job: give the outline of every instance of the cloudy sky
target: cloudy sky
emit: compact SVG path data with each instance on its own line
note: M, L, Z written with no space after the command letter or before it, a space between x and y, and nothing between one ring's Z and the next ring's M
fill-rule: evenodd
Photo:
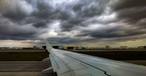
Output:
M44 39L49 39L50 43L57 44L78 44L82 45L103 46L109 45L112 46L121 46L125 45L130 46L139 46L146 45L146 0L0 0L0 46L29 46L42 44Z

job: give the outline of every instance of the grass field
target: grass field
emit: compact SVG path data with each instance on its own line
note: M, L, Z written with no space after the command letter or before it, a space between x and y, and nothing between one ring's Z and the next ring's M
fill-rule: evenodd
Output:
M87 50L89 51L85 50L87 51L73 51L75 52L89 55L101 57L106 58L117 60L146 60L146 51L93 51ZM0 51L0 61L40 61L49 56L49 53L48 52L43 50L42 52L42 50L34 51L31 50L30 52L29 50L23 51L25 50L18 52L19 51L15 52L16 51L10 52L10 50L6 50L8 51L6 52L7 51L3 52Z
M0 52L0 61L40 61L47 57L48 57L48 52Z
M107 58L117 60L146 60L146 51L73 51L75 52L89 55L103 57L103 58Z

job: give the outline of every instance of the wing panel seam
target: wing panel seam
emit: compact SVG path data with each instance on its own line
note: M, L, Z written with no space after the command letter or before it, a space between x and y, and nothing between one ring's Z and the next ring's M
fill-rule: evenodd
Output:
M85 64L97 69L103 72L105 72L103 73L107 76L111 76L113 75L107 74L107 72L106 71L100 68L96 67L84 62L85 61L82 61L71 56L64 54L65 55L69 57L79 61Z

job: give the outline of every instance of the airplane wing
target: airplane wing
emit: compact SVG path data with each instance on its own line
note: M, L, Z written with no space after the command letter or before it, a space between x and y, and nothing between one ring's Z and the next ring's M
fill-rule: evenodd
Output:
M130 64L131 63L126 63L118 61L108 59L97 57L81 54L76 53L62 50L54 49L47 43L47 49L50 53L49 57L52 65L53 71L57 73L58 76L146 76L146 68L145 66ZM44 72L48 72L49 69L50 71L50 68L43 71Z

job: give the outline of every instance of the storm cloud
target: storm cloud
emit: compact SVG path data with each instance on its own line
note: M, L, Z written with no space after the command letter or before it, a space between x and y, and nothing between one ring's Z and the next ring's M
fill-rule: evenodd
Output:
M44 39L48 38L51 41L55 43L70 43L77 42L90 41L107 39L111 40L119 38L119 41L122 38L126 37L135 36L146 34L146 25L145 27L146 21L146 1L144 0L83 0L85 1L79 0L67 0L69 1L63 0L0 0L0 39L3 40L11 39L14 40L18 40L22 39L26 40L28 39L33 40L40 39Z

